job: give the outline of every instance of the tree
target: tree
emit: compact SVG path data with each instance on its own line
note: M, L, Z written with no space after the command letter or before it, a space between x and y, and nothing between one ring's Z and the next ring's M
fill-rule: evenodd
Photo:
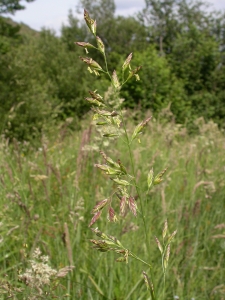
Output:
M177 30L178 21L176 17L177 4L177 0L145 0L146 6L143 11L139 14L139 18L142 23L148 28L149 32L149 40L157 43L161 56L166 50L166 52L170 51L170 46L172 43ZM166 43L167 47L164 47Z
M25 6L20 3L23 1L19 0L0 0L0 14L10 13L13 14L18 10L26 9L25 8ZM27 2L32 2L35 0L24 0Z
M133 80L128 81L126 85L123 88L121 94L124 99L125 97L125 105L131 108L138 107L145 111L149 108L156 116L163 109L167 107L171 104L171 109L175 117L177 122L184 122L187 115L187 104L184 97L184 90L182 81L176 78L172 72L165 56L159 56L157 52L153 46L149 46L142 52L136 52L132 61L132 65L142 65L143 67L140 73L141 80L137 82Z
M18 10L25 9L25 6L21 5L21 0L0 0L0 53L2 53L2 49L6 47L1 45L5 43L5 38L2 37L6 37L14 39L14 38L18 39L19 37L18 32L19 34L20 26L18 25L14 25L10 24L10 20L7 19L2 16L2 14L10 13L13 14ZM32 2L35 0L24 0L27 2ZM3 50L4 53L6 51L4 50Z
M212 32L214 30L216 17L216 12L209 9L209 4L200 0L145 0L146 6L143 10L139 15L139 20L145 25L149 32L149 37L152 42L156 42L161 54L166 53L170 54L172 51L174 42L179 35L184 33L190 30L194 26L200 30L207 30Z

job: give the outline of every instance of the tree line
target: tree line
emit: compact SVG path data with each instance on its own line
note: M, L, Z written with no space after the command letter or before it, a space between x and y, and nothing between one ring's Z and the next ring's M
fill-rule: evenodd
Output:
M197 0L145 0L145 8L134 16L116 16L114 0L80 0L77 11L81 11L84 6L89 12L92 18L97 20L97 30L106 47L109 63L109 71L115 69L119 71L127 55L133 52L132 66L142 65L139 82L130 81L122 90L122 96L126 107L143 111L150 109L155 117L163 109L169 105L176 122L183 124L193 131L196 118L203 116L206 121L213 119L222 129L225 125L225 13L216 11L208 7L204 2ZM88 48L89 54L85 54L83 49L76 46L73 42L91 42L91 38L84 23L71 10L68 14L68 25L62 25L60 38L51 30L44 29L40 32L36 32L23 25L16 25L2 15L7 12L12 13L24 8L18 0L0 0L0 132L11 139L31 140L63 121L69 120L71 128L77 128L79 121L90 108L86 101L87 91L96 89L101 93L106 92L107 80L102 75L95 81L90 73L85 70L83 63L79 60L79 56L89 56L103 64L102 59Z

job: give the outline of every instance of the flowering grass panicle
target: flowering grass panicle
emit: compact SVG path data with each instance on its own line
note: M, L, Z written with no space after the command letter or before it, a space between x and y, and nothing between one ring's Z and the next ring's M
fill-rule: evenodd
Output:
M111 84L106 95L102 96L96 91L89 91L90 96L85 99L90 103L93 114L93 123L99 130L102 141L108 140L110 149L110 142L116 140L120 139L126 148L129 165L126 165L118 156L114 158L115 152L109 155L100 148L100 154L102 158L101 162L94 165L107 179L107 176L112 185L112 189L109 195L100 200L93 208L91 212L93 215L88 227L92 227L104 215L107 217L108 221L114 223L118 221L122 222L125 217L125 212L129 211L133 217L142 219L145 235L145 242L149 258L151 249L149 226L146 222L145 213L150 208L146 206L146 200L150 190L154 186L160 184L167 169L155 174L152 167L146 177L146 181L144 190L139 187L138 182L137 173L135 169L134 156L132 150L134 143L139 142L151 119L151 116L140 122L134 129L132 134L129 133L126 122L125 111L122 106L124 100L120 98L120 91L124 84L133 78L140 80L139 73L142 67L140 66L133 68L131 66L133 53L128 55L121 67L121 75L115 70L111 73L108 68L104 42L97 34L97 25L96 20L92 20L88 12L84 9L84 18L88 27L96 42L96 46L85 42L75 42L79 46L85 48L88 54L88 48L96 49L103 56L105 65L104 67L90 57L80 57L81 60L88 65L88 71L98 76L105 74L110 79ZM151 296L152 300L157 299L157 293L154 286L154 276L151 263L141 258L126 246L122 244L120 240L109 234L104 233L97 228L91 230L96 234L99 239L91 239L93 248L101 252L107 252L112 251L119 255L116 261L122 263L128 263L128 259L132 258L144 265L148 270L143 272L144 278ZM162 256L162 266L165 288L165 276L168 265L172 240L176 233L176 231L165 240L168 226L166 221L164 226L163 235L163 247L157 238L156 241Z

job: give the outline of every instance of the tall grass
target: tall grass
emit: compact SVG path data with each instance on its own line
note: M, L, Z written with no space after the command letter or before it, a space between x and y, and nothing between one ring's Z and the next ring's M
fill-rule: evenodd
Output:
M123 152L127 154L127 159L125 163L120 160L120 153L108 156L108 152L100 151L102 158L95 166L103 173L105 178L109 177L111 189L106 195L103 200L101 200L93 207L92 212L93 216L89 224L89 227L93 226L100 218L106 212L109 223L120 223L122 228L128 210L135 217L139 216L142 221L145 236L144 240L138 242L145 250L145 256L133 252L132 247L132 243L128 244L123 244L117 237L105 232L109 228L103 228L103 232L97 228L92 230L98 238L89 240L93 243L93 248L101 252L113 252L119 256L115 261L128 264L129 259L131 258L142 264L148 270L143 272L144 279L152 300L158 299L160 293L156 287L151 257L151 248L149 227L151 223L147 221L146 215L148 211L148 203L147 199L150 189L154 186L160 184L163 180L162 178L167 169L155 174L152 166L148 172L146 186L139 185L139 177L136 173L137 171L133 147L134 141L140 142L140 135L142 134L152 117L148 117L136 126L132 133L129 132L126 119L126 113L123 106L123 99L120 98L120 92L123 86L134 77L138 81L140 80L139 73L141 66L131 67L132 53L129 54L121 67L120 76L115 69L111 74L108 68L106 52L104 43L97 34L97 29L96 20L92 20L88 12L84 9L84 18L89 29L94 38L96 46L86 42L75 42L79 46L85 48L87 54L89 48L93 48L103 56L104 60L104 66L101 66L90 57L80 57L81 60L88 65L88 71L94 75L98 76L102 73L106 75L110 81L109 88L109 97L104 97L95 91L89 91L90 96L85 99L90 103L93 114L94 125L98 128L101 133L102 145L104 140L108 141L109 149L114 146L116 140L121 141L125 147ZM172 241L178 230L174 230L172 234L168 234L168 223L166 219L164 223L162 234L162 245L156 236L155 239L159 250L161 254L163 277L163 299L165 296L165 291L166 273L168 266ZM105 184L101 184L103 189Z
M24 272L34 250L39 247L43 254L48 255L52 268L57 269L73 264L76 268L60 281L62 286L55 291L55 295L61 298L66 295L71 299L145 299L149 297L141 275L143 267L131 260L127 266L116 263L114 253L100 254L91 248L89 240L94 236L87 227L91 216L91 211L96 202L110 190L110 185L93 166L99 156L98 152L86 147L90 143L96 151L100 141L96 141L96 134L86 121L83 125L84 130L77 134L69 133L66 137L59 134L50 140L43 138L40 149L30 149L28 145L7 145L6 140L1 143L0 169L1 195L0 207L1 223L1 263L0 274L2 295L0 299L6 299L11 294L16 299L26 299L27 288L18 278L19 274ZM225 222L224 217L225 196L224 192L225 138L214 123L205 124L203 120L198 120L199 135L189 136L183 128L171 122L163 124L153 119L143 136L141 145L134 149L138 180L140 184L146 180L143 176L153 164L156 171L168 167L164 182L151 191L148 200L148 209L145 222L151 221L149 230L151 243L155 243L153 235L160 236L165 216L169 219L169 226L178 230L171 255L164 299L221 299L225 298L224 241ZM110 228L110 233L120 239L123 244L132 244L132 250L140 256L146 254L144 231L140 220L132 218L129 213L124 220L119 223L109 224L105 217L98 222L99 228ZM114 147L108 148L109 153L120 153L120 159L126 164L127 156L123 144L115 142ZM158 267L154 269L156 287L160 291L163 285L161 271ZM159 267L161 257L156 244L152 248L151 259ZM131 121L127 127L131 133L135 125Z

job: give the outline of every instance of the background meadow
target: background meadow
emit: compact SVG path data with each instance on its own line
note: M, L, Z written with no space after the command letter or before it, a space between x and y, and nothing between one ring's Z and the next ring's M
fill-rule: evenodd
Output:
M9 292L6 287L7 281L14 299L26 299L25 293L32 294L29 288L18 281L18 274L24 270L33 251L38 247L48 256L52 267L58 269L68 265L75 266L74 270L61 280L62 287L55 290L54 295L59 298L82 299L147 299L147 291L141 274L145 267L137 264L130 259L128 264L115 262L115 255L111 253L100 253L92 249L89 239L93 238L93 234L88 227L91 217L90 212L96 202L104 198L112 185L111 181L103 177L94 165L99 156L98 151L100 146L116 157L120 152L120 158L125 165L127 158L122 146L115 141L110 147L106 144L100 145L97 135L88 116L82 125L82 129L74 134L66 126L59 128L58 133L50 139L43 136L40 147L36 149L29 145L15 142L9 145L6 140L1 142L1 169L0 173L1 187L1 279L2 299L6 299ZM160 238L164 220L168 218L169 228L179 230L172 245L170 262L166 284L166 299L202 299L223 299L225 291L224 280L224 232L225 228L224 217L224 174L225 159L224 154L225 140L224 135L213 122L205 123L203 119L197 119L196 124L200 130L198 135L190 136L185 128L168 120L171 116L168 110L162 113L160 120L152 119L135 150L135 164L140 184L144 183L149 168L153 166L156 172L168 167L163 183L151 190L145 209L145 215L151 225L149 229L152 247L150 256L153 263L158 288L162 285L162 276L160 268L160 255L154 239L155 235ZM140 256L147 255L143 227L139 218L134 219L128 212L125 217L119 219L118 223L110 224L110 234L114 235L125 245ZM106 233L109 223L105 215L95 224ZM134 122L127 121L130 132L134 126ZM128 112L127 117L133 117L135 112ZM22 288L21 293L13 289Z

